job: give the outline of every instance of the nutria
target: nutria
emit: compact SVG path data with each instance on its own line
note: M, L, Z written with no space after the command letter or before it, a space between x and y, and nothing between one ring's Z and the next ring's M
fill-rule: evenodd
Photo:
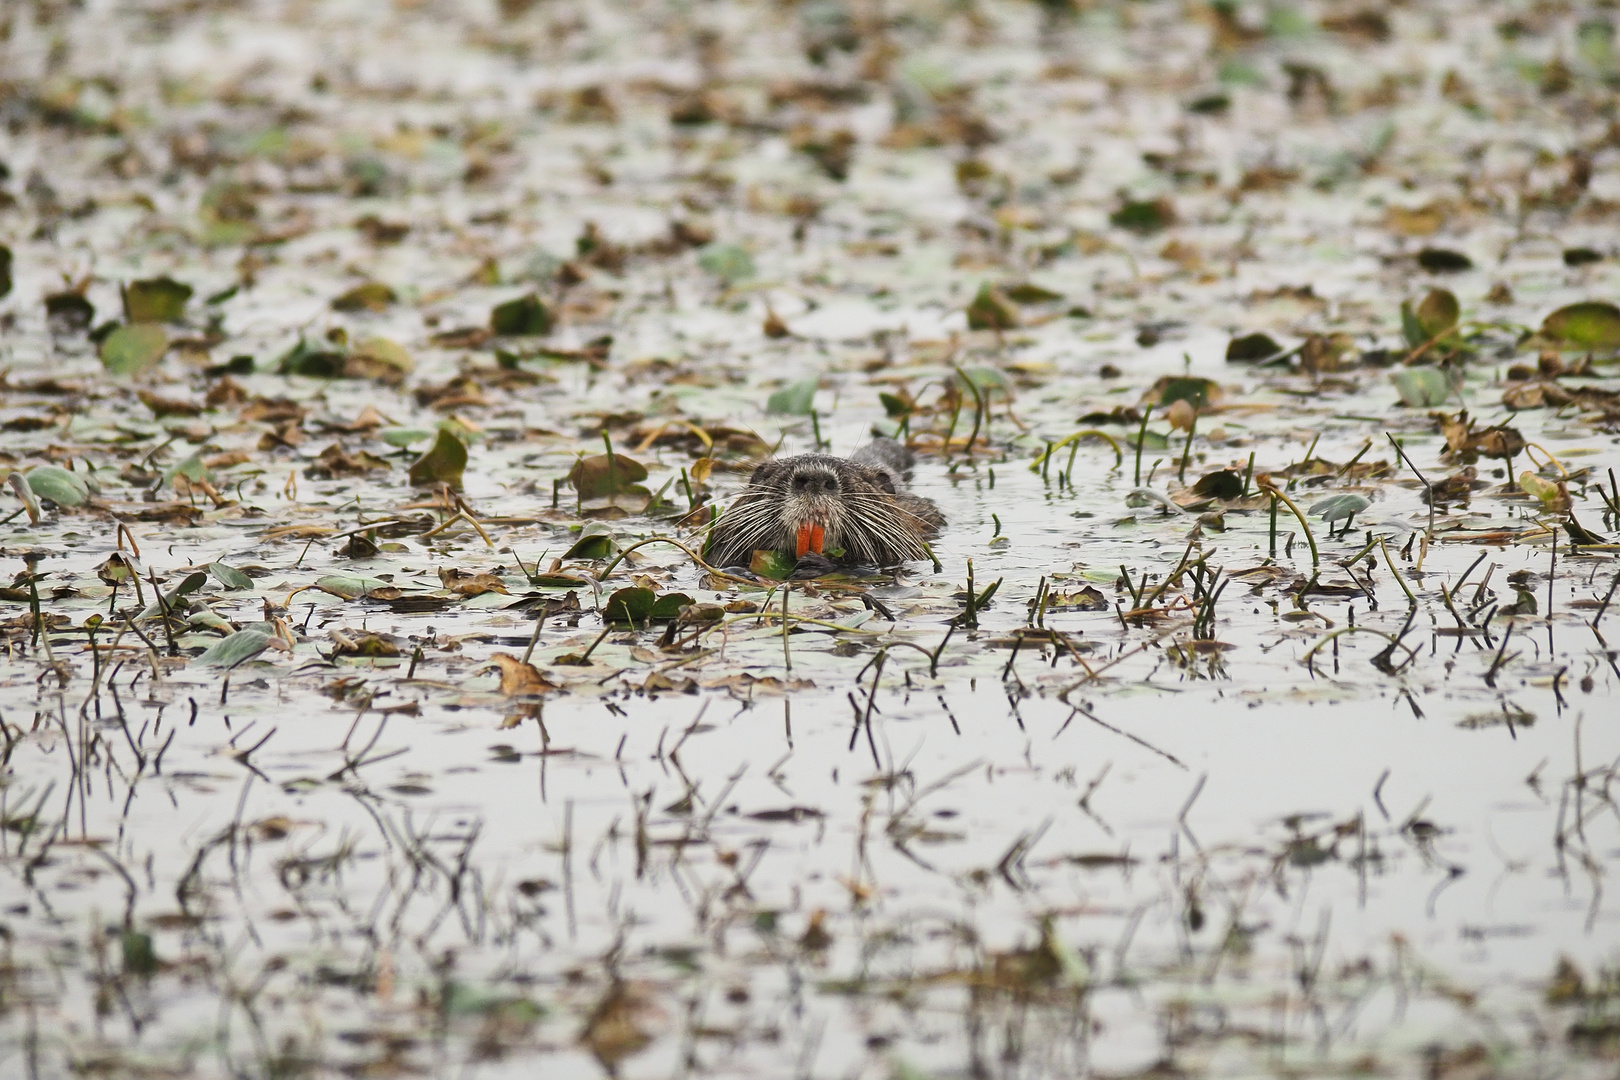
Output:
M713 566L749 565L755 550L772 550L791 555L819 573L838 565L892 566L904 561L931 559L924 542L934 537L945 524L943 516L931 500L906 492L905 479L914 459L910 451L895 440L880 437L846 459L820 454L805 454L763 462L753 472L747 488L713 524L704 555Z

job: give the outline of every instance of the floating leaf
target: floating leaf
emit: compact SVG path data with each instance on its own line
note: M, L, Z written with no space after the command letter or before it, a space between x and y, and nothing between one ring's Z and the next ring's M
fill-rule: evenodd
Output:
M675 619L679 616L681 609L695 603L691 597L683 593L667 593L658 596L650 611L650 618L654 621L666 621Z
M1004 290L1004 295L1010 300L1018 304L1031 305L1058 302L1064 299L1063 295L1028 282L1014 285Z
M386 599L400 594L401 590L387 582L380 579L355 575L327 575L317 579L313 587L344 599L354 599L369 598Z
M1574 268L1603 261L1605 257L1602 253L1593 249L1577 247L1564 250L1562 257L1565 265Z
M1599 350L1611 350L1620 348L1620 307L1607 302L1597 301L1586 301L1560 308L1546 317L1541 329L1542 335L1576 348Z
M351 288L334 299L331 304L333 309L340 312L357 312L361 311L380 312L398 300L393 288L380 282L371 281Z
M1119 228L1144 234L1159 231L1175 222L1176 216L1174 208L1167 198L1148 201L1127 201L1110 215L1110 223Z
M179 476L193 483L198 483L211 479L211 474L202 460L200 452L194 452L166 470L163 475L163 483L172 483L175 477Z
M970 330L1004 330L1016 327L1019 322L1019 313L1011 301L1003 294L988 283L982 283L972 302L965 309Z
M1525 493L1538 500L1546 511L1555 513L1567 510L1569 505L1567 490L1563 483L1545 479L1529 471L1524 471L1518 479L1518 485Z
M347 378L377 378L390 383L397 383L414 369L414 362L409 352L398 344L386 338L371 336L358 340L342 365L342 374Z
M782 552L774 550L759 550L754 552L750 560L749 569L756 575L774 580L786 580L792 576L796 564L792 557Z
M125 929L121 935L121 945L123 972L128 975L143 977L151 976L158 971L160 964L155 952L152 935L132 929Z
M652 590L638 587L621 588L610 595L603 609L604 622L615 624L643 625L650 621L655 603L655 595Z
M563 559L594 560L608 558L618 549L607 526L599 522L590 522L583 527L579 538L563 555Z
M1412 408L1433 408L1443 405L1451 395L1452 388L1446 375L1441 369L1434 367L1415 367L1401 369L1391 372L1390 377L1399 392L1403 404Z
M608 498L629 492L641 481L647 479L648 471L644 465L624 455L615 453L611 457L605 453L578 459L568 475L568 481L584 500Z
M1285 350L1267 334L1258 332L1230 339L1225 354L1226 361L1236 363L1262 362L1276 356Z
M196 659L198 663L207 666L231 669L257 656L279 640L272 634L256 626L232 633L212 645Z
M311 344L300 338L296 344L277 361L277 369L280 374L332 378L342 375L346 357L344 352L319 344Z
M820 383L816 377L811 377L774 392L768 397L766 404L766 413L773 415L808 415L812 412L814 397Z
M61 334L81 332L89 327L94 320L95 308L82 293L74 289L45 296L44 300L48 323L53 333Z
M432 446L411 465L409 472L410 484L419 486L443 482L459 488L468 458L467 445L446 430L440 429Z
M552 328L553 320L550 310L536 294L532 292L521 297L499 304L492 309L490 317L490 328L494 334L506 336L536 336L548 334Z
M438 429L432 429L397 427L379 429L376 433L378 438L392 446L399 448L405 448L414 443L434 437Z
M100 357L107 370L114 375L133 375L145 371L159 362L168 347L168 336L160 326L144 323L118 326L101 342Z
M11 292L13 285L12 271L13 255L11 249L4 245L0 245L0 298L3 298Z
M253 587L253 579L243 572L222 562L216 561L208 565L207 570L228 589L248 589Z
M40 498L48 500L62 507L79 507L89 499L89 487L80 475L59 466L41 465L29 471L26 477L30 490Z
M719 278L728 286L755 276L756 270L751 256L746 249L736 245L726 244L711 244L698 253L698 263L701 268Z
M1460 306L1454 294L1444 289L1432 289L1414 306L1409 302L1403 302L1401 309L1403 332L1410 346L1417 347L1439 337L1457 326L1460 316Z
M1167 376L1159 379L1149 392L1149 397L1161 406L1168 406L1177 401L1185 401L1196 409L1204 409L1219 402L1224 395L1220 386L1213 380L1201 377L1187 376Z
M171 323L180 321L186 304L194 293L192 287L167 277L133 281L122 290L123 307L127 321L134 324L155 323Z
M507 696L521 696L542 694L558 688L546 680L534 665L509 654L495 652L489 660L501 670L500 693Z
M1220 470L1201 477L1193 486L1194 493L1202 497L1226 500L1238 498L1242 494L1243 484L1241 477L1235 472L1230 470Z
M1418 264L1425 270L1434 273L1462 272L1472 269L1473 264L1470 258L1464 254L1450 250L1430 247L1420 251L1417 257Z
M1371 505L1370 500L1360 495L1352 493L1341 493L1319 500L1310 506L1308 512L1330 523L1349 519Z

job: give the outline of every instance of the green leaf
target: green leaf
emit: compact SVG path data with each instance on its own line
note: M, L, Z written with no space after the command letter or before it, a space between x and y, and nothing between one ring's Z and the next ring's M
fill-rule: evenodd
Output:
M812 412L814 399L819 383L818 377L811 377L774 392L768 397L766 404L766 413L773 415L808 415Z
M222 562L216 561L208 565L207 570L228 589L248 589L253 587L253 579L243 572Z
M1004 291L1004 295L1015 303L1030 305L1056 302L1064 299L1063 295L1028 282L1011 286Z
M396 448L406 448L412 444L426 439L433 438L436 434L436 429L409 428L403 427L382 428L376 433L378 438Z
M380 591L391 593L396 593L398 588L381 579L354 575L339 574L322 576L316 580L313 587L344 599L356 599L367 598Z
M118 326L101 342L100 357L107 370L113 375L134 375L149 369L161 359L168 346L168 336L160 326L142 323Z
M690 605L695 601L688 595L683 593L667 593L658 596L650 611L650 618L655 621L667 621L677 618L682 607Z
M1586 301L1560 308L1546 317L1540 330L1544 336L1578 348L1598 350L1611 350L1620 348L1620 307L1607 302L1597 301Z
M419 486L443 482L459 488L468 458L467 445L447 431L440 429L437 434L434 444L411 465L409 472L410 484Z
M1235 499L1241 496L1243 487L1242 479L1237 472L1230 470L1219 470L1203 475L1193 486L1193 492L1198 496L1223 500Z
M758 550L753 553L749 566L750 571L759 576L775 580L787 580L795 570L796 561L785 553L774 550Z
M1230 339L1224 358L1227 362L1238 363L1260 362L1272 358L1285 350L1267 334L1258 332Z
M196 659L202 665L229 669L257 656L270 646L274 639L272 635L255 627L234 632L212 645Z
M383 337L371 336L358 340L344 363L343 374L348 377L358 378L379 377L391 382L396 382L401 374L409 374L414 368L414 361L409 352L397 343Z
M1158 387L1160 394L1160 405L1167 407L1180 399L1199 409L1206 408L1219 393L1218 384L1207 378L1187 376L1170 376L1162 380Z
M192 287L166 277L133 281L123 289L123 305L127 321L134 324L159 323L171 323L180 321L186 304L194 292Z
M964 368L955 373L955 381L963 385L964 390L978 389L983 396L988 397L990 391L1000 391L1010 399L1011 395L1011 387L1005 375L997 369L988 367Z
M546 588L567 588L574 589L587 587L589 583L588 579L575 575L560 573L541 573L528 575L529 583L537 587Z
M13 285L12 271L13 255L11 249L4 245L0 245L0 298L3 298L11 292Z
M549 333L553 324L552 313L534 292L500 304L491 309L490 329L497 335L544 335Z
M603 609L603 618L606 623L642 625L650 621L655 604L655 595L652 590L638 587L630 587L616 590L609 598Z
M1351 518L1372 504L1365 497L1351 493L1342 493L1322 499L1310 506L1308 512L1330 523Z
M610 457L606 453L578 459L568 475L568 481L578 492L582 500L605 498L627 493L649 475L646 466L622 454L615 453Z
M1019 313L1011 301L988 283L982 283L972 302L965 309L969 327L973 330L1004 330L1016 327L1019 322Z
M121 936L121 949L124 974L146 977L158 972L160 964L155 952L152 935L132 929L125 929Z
M1460 305L1454 294L1444 289L1432 289L1414 306L1409 302L1403 302L1401 309L1403 332L1409 345L1415 348L1439 337L1457 326L1460 316Z
M699 267L718 277L727 285L754 277L756 272L755 265L748 251L738 245L722 244L711 244L703 249L698 256Z
M373 281L364 283L348 290L334 299L331 304L333 309L340 312L356 312L361 311L380 312L398 300L394 290L385 284Z
M1416 367L1396 370L1389 375L1395 385L1405 406L1413 408L1433 408L1444 404L1452 393L1452 388L1444 372L1436 367Z
M1110 215L1110 223L1116 227L1143 234L1159 231L1176 221L1174 209L1168 200L1163 198L1149 201L1127 201Z
M175 464L165 471L163 475L163 483L172 483L175 476L182 476L190 482L198 483L211 478L211 473L204 464L199 451L193 453Z
M1565 498L1564 489L1556 482L1545 479L1529 471L1524 471L1518 479L1518 486L1527 494L1541 502L1545 510L1554 512Z
M316 344L311 344L302 338L278 360L277 369L280 374L332 378L343 375L345 355L342 351Z
M89 499L89 488L84 479L77 474L59 466L41 465L29 471L26 477L29 487L35 495L64 507L79 507Z
M563 559L594 560L608 558L618 549L607 526L600 522L590 522L583 527L579 538L563 555Z

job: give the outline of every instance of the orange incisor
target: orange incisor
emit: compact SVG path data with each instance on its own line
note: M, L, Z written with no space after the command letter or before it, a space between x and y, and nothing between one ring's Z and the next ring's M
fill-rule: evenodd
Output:
M798 527L796 546L796 557L801 558L809 551L819 554L822 553L824 541L824 529L820 524L805 523Z

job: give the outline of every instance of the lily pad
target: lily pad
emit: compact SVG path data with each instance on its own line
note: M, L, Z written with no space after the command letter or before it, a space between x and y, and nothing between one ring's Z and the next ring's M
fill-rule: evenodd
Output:
M1019 323L1019 312L1008 297L987 283L983 283L966 310L969 328L975 330L1005 330L1015 328Z
M568 475L568 481L584 500L608 498L629 492L649 475L646 466L624 455L616 453L609 455L605 453L578 459Z
M1308 511L1311 515L1316 516L1329 523L1350 519L1371 505L1370 500L1360 495L1352 493L1342 493L1327 497L1312 504Z
M1399 392L1403 404L1411 408L1432 408L1444 405L1452 393L1452 387L1445 373L1437 367L1416 367L1401 369L1391 372L1390 377Z
M563 555L563 559L588 560L604 559L611 557L617 549L608 527L600 522L589 522L582 528L579 538Z
M603 608L603 621L613 624L643 625L651 620L656 598L653 590L637 587L626 587L612 593Z
M1541 328L1542 335L1571 347L1596 350L1611 350L1620 348L1620 307L1604 301L1585 301L1560 308L1547 316Z
M79 507L88 500L90 492L85 480L80 475L59 466L41 465L29 471L26 477L29 487L35 495L64 507Z
M147 323L137 323L117 327L100 344L100 357L107 370L114 375L137 375L157 364L168 348L168 337L162 327Z
M808 415L812 412L814 397L819 385L819 379L812 377L792 384L774 392L768 398L766 404L766 413L773 415Z
M253 579L243 572L222 562L217 561L209 564L207 568L209 573L228 589L248 589L253 587Z
M698 254L698 263L701 268L719 278L728 286L755 276L756 270L752 257L746 249L732 244L711 244Z
M123 306L127 321L134 324L179 322L183 315L185 306L193 294L192 287L168 277L132 281L122 291Z
M1460 305L1454 294L1444 289L1432 289L1415 306L1409 302L1403 302L1401 309L1403 333L1409 345L1415 348L1441 336L1457 326L1460 316Z
M381 312L397 301L397 296L392 288L380 282L371 281L355 286L336 297L331 304L333 310L341 312Z
M393 427L380 429L376 433L378 438L390 445L399 448L405 448L415 443L435 437L438 429L426 428Z
M261 654L276 640L272 634L255 627L243 629L230 634L211 646L196 659L200 665L231 669Z
M410 466L409 479L412 485L421 486L438 483L446 483L454 487L459 487L468 461L468 450L466 444L444 429L440 429L432 446Z
M553 320L550 310L537 294L532 292L518 298L497 305L491 310L490 329L494 334L504 336L538 336L547 334L551 331Z
M1229 341L1225 354L1225 361L1235 363L1248 363L1265 361L1284 352L1283 347L1266 333L1258 332L1233 338Z

